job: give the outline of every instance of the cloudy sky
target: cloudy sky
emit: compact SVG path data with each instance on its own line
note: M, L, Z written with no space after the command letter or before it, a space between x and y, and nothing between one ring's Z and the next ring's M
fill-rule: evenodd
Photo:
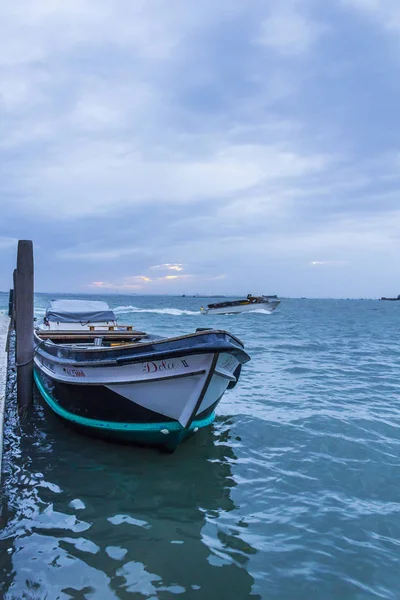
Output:
M288 296L376 297L400 292L400 0L99 0L16 0L0 4L0 291L9 289L18 238L35 241L36 291L150 293L275 293Z

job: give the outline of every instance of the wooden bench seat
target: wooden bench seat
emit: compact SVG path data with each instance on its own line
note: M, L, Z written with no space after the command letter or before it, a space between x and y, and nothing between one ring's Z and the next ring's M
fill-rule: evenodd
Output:
M115 330L111 331L107 330L87 331L59 330L53 330L51 331L38 331L37 334L42 340L93 340L97 338L102 338L103 340L114 341L126 341L134 339L140 339L148 337L145 332L137 331L119 331Z

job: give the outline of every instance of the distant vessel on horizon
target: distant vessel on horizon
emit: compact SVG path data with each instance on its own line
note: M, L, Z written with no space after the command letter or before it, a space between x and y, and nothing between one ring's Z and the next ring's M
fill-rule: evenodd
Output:
M396 297L381 297L381 300L384 301L400 301L400 294Z
M228 301L212 304L208 304L207 308L201 307L200 312L205 315L208 314L230 314L246 312L264 309L270 313L277 308L280 302L276 295L251 296L253 294L248 294L246 298L232 301Z
M182 294L181 298L182 297L186 297L201 298L225 298L226 296L220 294L214 295L207 295L193 294L195 295L187 294Z

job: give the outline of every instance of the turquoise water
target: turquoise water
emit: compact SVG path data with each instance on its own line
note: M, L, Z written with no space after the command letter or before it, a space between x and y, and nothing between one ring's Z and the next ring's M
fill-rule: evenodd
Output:
M10 382L3 471L2 530L0 537L0 596L6 600L57 599L208 599L357 600L400 597L400 510L400 304L374 301L285 300L276 312L211 317L198 314L199 305L208 301L190 298L114 296L107 299L125 323L132 322L137 328L169 335L187 333L204 324L226 329L242 338L252 359L243 369L240 384L223 397L214 426L182 445L174 455L164 455L156 451L109 444L80 436L68 428L36 401L21 427L15 413L14 373ZM39 295L36 300L38 317L49 298ZM0 296L0 309L6 306L6 296Z

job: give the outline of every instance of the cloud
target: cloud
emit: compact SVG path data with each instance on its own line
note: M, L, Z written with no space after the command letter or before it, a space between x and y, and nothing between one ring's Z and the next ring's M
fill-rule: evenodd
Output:
M346 261L312 261L310 264L313 266L332 265L342 265L346 264Z
M15 238L5 237L0 236L0 250L12 248L16 248L19 241Z
M197 285L209 282L223 280L226 276L223 274L214 275L198 274L167 275L152 277L148 277L143 275L125 276L112 282L94 281L84 287L92 288L98 291L104 290L115 291L121 291L140 290L147 293L156 292L163 289L167 292L171 289L163 287L166 284L175 286L181 282L195 282Z
M57 257L64 260L74 260L91 262L94 261L113 261L122 257L137 254L142 252L142 250L138 248L117 248L101 250L80 250L77 248L67 248L57 252Z
M324 170L331 157L321 154L301 155L295 152L270 145L243 144L239 145L223 145L214 149L202 160L191 158L159 161L152 158L145 159L136 151L125 145L114 146L101 143L90 143L69 154L65 148L44 164L23 164L25 176L17 178L16 165L9 168L8 173L11 187L8 191L18 196L21 209L38 212L53 219L60 219L109 213L112 205L114 210L120 210L127 206L152 202L167 202L175 204L187 204L201 198L205 201L213 201L217 197L225 197L271 181L291 179ZM30 203L32 193L37 199L35 204ZM58 199L56 211L54 205L55 195Z
M152 281L150 278L142 275L132 276L124 277L122 281L112 282L94 281L90 283L87 287L94 288L98 290L140 290L144 289L144 285Z
M183 269L183 265L181 264L176 264L166 263L164 264L151 266L150 269L154 270L157 269L164 269L178 271L182 271Z
M276 3L272 3L268 17L262 23L262 30L259 42L272 49L285 55L301 55L309 52L325 30L325 26L323 26L304 13L304 3L294 0L283 0L282 2Z
M108 282L93 282L84 287L93 288L96 290L109 292L110 291L131 291L142 290L143 286L136 284L129 283L125 282L121 284Z
M235 293L249 289L265 294L277 290L286 295L357 293L356 286L377 290L400 277L393 259L400 240L398 122L399 83L381 31L397 27L398 3L350 0L327 3L304 0L248 4L245 0L186 2L85 0L20 2L4 6L0 28L0 109L1 113L0 246L2 265L0 287L7 290L15 259L15 241L20 238L34 239L37 290L114 292L123 291ZM310 268L312 262L343 265L340 269Z
M341 0L341 1L345 7L351 7L360 11L373 20L373 22L378 23L388 30L396 32L400 29L400 3L396 0Z
M273 141L255 141L251 129L260 136L261 128L241 118L240 112L254 111L254 102L264 103L264 83L260 80L255 95L250 88L239 112L233 94L225 94L224 112L229 120L213 129L214 110L204 106L205 118L199 120L195 113L196 106L188 95L202 80L205 91L210 80L214 90L224 88L210 64L198 58L198 48L206 43L218 53L219 34L210 37L210 25L224 28L227 12L239 28L241 16L248 10L243 2L233 1L228 9L209 4L171 2L168 11L157 1L131 3L121 0L112 5L104 0L75 2L66 7L43 0L35 4L21 1L17 9L6 9L1 25L4 36L0 38L4 119L5 126L0 142L4 174L0 188L4 195L13 197L18 208L50 220L91 216L150 202L189 203L201 199L205 201L241 192L272 179L297 177L310 171L321 170L327 154ZM242 90L252 81L257 81L257 73L248 74L248 69L236 62L239 77L243 78ZM284 77L277 73L270 94L275 99L278 88L285 89ZM242 30L232 28L246 55L251 49L251 39L244 45ZM191 62L204 67L191 73ZM265 116L262 124L267 136ZM268 120L277 127L275 117ZM242 137L251 136L245 143Z
M44 62L55 54L69 53L79 46L103 47L114 46L131 50L143 59L158 59L167 57L179 40L180 31L179 26L190 26L191 21L189 12L185 10L176 11L176 2L171 2L168 11L162 9L161 3L156 0L130 2L126 0L117 0L111 3L106 0L72 0L66 4L45 0L33 3L28 0L20 0L17 4L5 6L2 12L1 46L2 50L0 63L13 66L20 64ZM19 35L15 35L15 29L19 28ZM173 27L175 17L178 27Z

